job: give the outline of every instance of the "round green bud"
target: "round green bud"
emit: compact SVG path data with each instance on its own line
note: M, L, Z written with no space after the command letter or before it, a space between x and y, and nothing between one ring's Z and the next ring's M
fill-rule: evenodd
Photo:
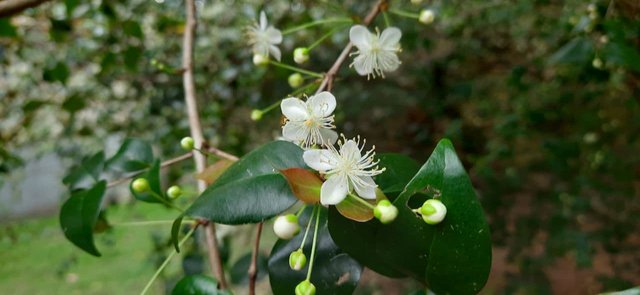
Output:
M290 254L289 261L290 268L297 271L301 270L306 264L307 260L306 256L303 252L302 249L298 249Z
M175 199L181 196L182 195L182 191L180 187L176 185L174 185L169 188L166 193L171 199Z
M288 240L292 238L297 235L300 230L300 226L299 225L297 216L293 214L289 214L287 215L282 215L277 217L274 223L273 228L275 234L281 239Z
M422 216L423 220L428 224L434 225L439 223L445 218L447 211L446 207L440 200L434 199L429 199L423 204L419 211Z
M193 138L191 137L185 137L181 139L180 144L183 149L189 151L193 150L194 148L195 143Z
M252 119L250 120L257 121L261 120L264 113L260 110L256 109L252 110L250 117Z
M596 57L592 62L592 66L595 68L600 69L603 67L603 63L601 59Z
M435 14L433 10L429 9L425 9L421 11L419 15L419 22L425 24L430 24L434 22L435 18Z
M299 73L293 73L295 74L291 74L288 78L288 82L291 87L294 88L300 87L304 81L304 80L301 74Z
M390 223L395 220L398 214L398 209L387 200L381 200L375 207L373 211L374 215L381 223L386 224Z
M308 48L300 47L293 50L295 51L293 53L294 57L294 61L298 64L302 64L309 60L309 50Z
M269 61L269 57L261 54L254 54L253 59L253 61L254 65L259 66L264 66L268 65Z
M131 186L134 191L138 193L143 193L149 190L150 188L150 186L148 180L144 178L137 178L132 182Z
M310 281L306 280L301 282L296 286L295 291L295 295L315 295L316 291L315 287Z

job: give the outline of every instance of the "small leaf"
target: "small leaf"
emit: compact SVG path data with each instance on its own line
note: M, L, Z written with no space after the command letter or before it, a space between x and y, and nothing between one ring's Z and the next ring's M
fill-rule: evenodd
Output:
M176 218L172 224L171 233L171 240L176 252L180 253L179 238L180 230L182 225L182 221L184 217L184 214L182 214L177 218Z
M128 138L123 143L114 156L107 161L106 166L110 169L114 169L119 171L128 172L138 171L149 167L153 160L153 154L151 146L146 142L142 140L133 138Z
M132 187L133 181L130 184L130 190L136 199L144 202L155 203L163 203L162 199L166 200L167 202L171 202L167 197L162 190L161 186L160 177L160 160L155 160L151 167L144 173L135 178L146 178L149 183L149 187L150 191L141 193L135 191Z
M9 20L11 20L8 18L0 18L0 37L16 37L17 35L16 29L12 25Z
M549 64L585 64L591 61L594 55L594 50L593 46L592 41L584 37L576 37L562 47L549 58Z
M86 252L95 256L101 256L95 245L93 237L94 228L98 219L100 211L100 207L106 188L106 181L101 181L88 190L83 190L75 192L71 196L62 206L60 213L60 223L64 234L68 240Z
M207 167L201 172L196 175L196 178L205 181L209 185L213 184L234 162L226 159L220 159L213 164Z
M57 63L50 67L44 70L43 75L43 80L50 82L58 81L64 84L65 84L69 76L69 70L65 63L61 62L57 62Z
M69 172L62 181L66 185L68 186L70 191L82 188L88 188L94 185L99 179L104 167L104 153L101 151L90 157L85 157L80 164L71 168Z
M365 222L370 220L374 217L373 210L361 202L355 200L350 195L341 202L335 206L340 213L340 214L349 219L360 222ZM383 192L377 188L376 191L376 200L363 200L374 206L380 201L387 199Z
M191 275L184 277L177 283L172 291L171 295L216 295L223 294L218 289L218 284L216 280L210 277L202 275Z
M65 110L71 113L74 113L79 111L83 109L86 105L84 98L78 95L71 95L63 102L62 107Z
M279 171L281 174L285 176L294 195L300 200L308 204L317 204L320 200L320 192L323 182L318 175L308 170L301 168L290 168Z

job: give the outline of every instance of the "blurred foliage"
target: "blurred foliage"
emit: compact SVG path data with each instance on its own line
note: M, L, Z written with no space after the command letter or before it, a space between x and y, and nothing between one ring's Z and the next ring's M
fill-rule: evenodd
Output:
M499 293L545 294L563 289L554 268L577 272L583 292L622 289L640 284L640 235L640 50L640 22L632 1L575 0L479 1L426 1L418 7L406 1L393 1L392 6L413 11L429 7L436 11L436 22L426 27L411 19L389 15L391 23L403 30L400 70L370 84L344 66L334 90L338 103L337 124L350 137L356 129L381 151L404 152L424 161L440 137L451 137L472 177L490 221L495 246L507 254L504 263L494 263L494 275L500 278L488 285ZM40 153L54 152L79 164L82 155L91 155L105 144L114 146L129 135L155 142L154 148L167 157L180 154L178 140L188 133L180 72L183 19L181 0L63 1L51 2L9 19L0 19L0 173L9 173L28 159L20 159L19 150L28 148ZM261 8L279 28L288 28L317 18L365 15L370 1L225 1L198 1L199 23L195 55L197 92L206 137L219 148L241 155L279 134L279 111L267 114L258 125L249 119L250 109L267 107L292 91L286 82L289 71L273 68L255 68L244 39L244 28L255 20ZM346 27L312 51L308 69L327 70L347 40ZM293 47L308 45L331 28L317 27L286 37L283 45L284 61L291 63ZM182 176L175 171L168 172L172 180ZM385 26L380 17L375 25Z

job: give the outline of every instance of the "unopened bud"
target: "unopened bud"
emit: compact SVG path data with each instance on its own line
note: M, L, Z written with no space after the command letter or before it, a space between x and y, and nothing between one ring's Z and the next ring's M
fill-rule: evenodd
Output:
M131 186L134 191L138 193L143 193L149 190L150 186L148 180L144 178L137 178L139 179L135 179L132 183Z
M398 214L398 209L387 200L381 200L375 207L373 211L375 217L380 220L381 223L386 224L390 223L395 220Z
M296 88L300 86L301 86L304 81L304 80L301 74L299 73L293 73L295 74L291 74L288 78L288 82L289 84L292 88Z
M422 216L423 220L427 223L433 225L440 223L445 217L447 212L446 206L439 200L435 199L429 199L423 204L419 211Z
M172 186L167 190L167 194L171 199L175 199L181 196L182 195L182 191L180 187L176 185L175 185L173 186Z
M261 120L264 113L261 110L255 109L251 112L250 118L251 116L251 120L256 121L257 121Z
M306 280L301 282L296 286L295 291L295 295L315 295L316 291L315 287L310 281Z
M603 63L601 59L599 58L595 58L592 62L592 66L595 68L600 69L603 67Z
M430 9L425 9L421 11L419 17L418 21L424 24L430 24L434 22L435 18L435 13Z
M296 48L293 53L294 57L294 61L298 64L302 64L309 60L309 51L308 49L303 47L298 47L300 48Z
M274 233L281 239L288 240L294 237L300 231L300 227L298 223L298 217L292 214L282 216L278 216L275 221L273 227Z
M254 54L253 59L253 61L254 65L259 66L265 66L269 63L269 59L268 56L265 56L261 54Z
M298 271L302 269L306 264L307 260L306 256L303 252L302 249L298 249L298 250L291 253L289 259L289 264L291 269L294 270Z
M193 138L191 137L185 137L181 139L180 144L183 149L189 151L193 150L194 148L195 143Z

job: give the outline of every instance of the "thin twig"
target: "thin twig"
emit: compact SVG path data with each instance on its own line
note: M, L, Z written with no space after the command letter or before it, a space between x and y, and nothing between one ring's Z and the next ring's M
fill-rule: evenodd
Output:
M255 287L257 276L257 260L259 251L260 239L263 226L262 222L257 225L257 229L254 244L251 263L248 270L249 284L249 295L255 295Z
M333 86L333 82L341 66L348 57L350 52L353 47L353 45L350 41L345 47L330 69L325 75L319 87L316 91L316 95L324 90L331 91ZM379 0L372 8L364 19L363 24L367 27L381 11L383 7L387 5L387 0Z
M8 17L15 14L19 13L29 8L35 7L51 0L5 0L0 2L0 17Z
M194 77L193 72L193 49L197 23L196 18L196 13L195 0L185 0L186 23L184 29L182 69L184 69L183 76L183 83L188 116L191 134L196 147L203 147L204 139L197 106ZM220 289L226 289L227 285L224 275L215 233L215 223L206 223L204 227L207 239L207 244L209 260L211 269L219 283ZM206 159L204 155L200 153L194 153L193 155L196 167L196 171L199 173L205 169L206 163ZM200 180L198 183L199 192L205 191L207 185L205 181Z

